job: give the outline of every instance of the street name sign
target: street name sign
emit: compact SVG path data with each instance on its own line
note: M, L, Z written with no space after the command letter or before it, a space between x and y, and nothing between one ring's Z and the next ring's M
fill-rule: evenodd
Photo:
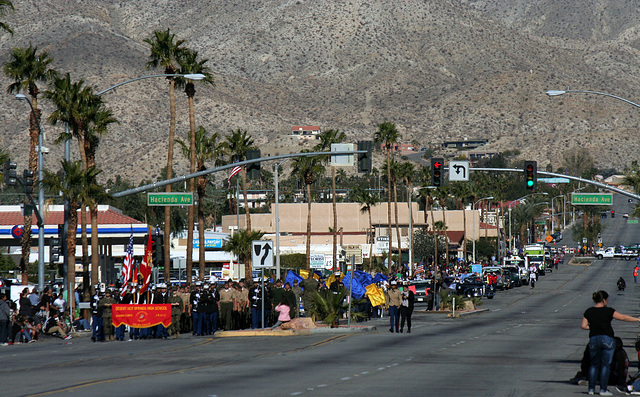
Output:
M153 193L149 192L151 193L147 193L147 206L189 206L193 205L193 193L168 193L164 192L158 193Z
M449 161L449 181L469 181L469 161Z
M268 240L261 240L257 241L252 241L252 264L253 268L270 268L274 266L273 256L274 246L272 241Z
M613 197L612 193L572 193L571 200L571 205L613 205Z

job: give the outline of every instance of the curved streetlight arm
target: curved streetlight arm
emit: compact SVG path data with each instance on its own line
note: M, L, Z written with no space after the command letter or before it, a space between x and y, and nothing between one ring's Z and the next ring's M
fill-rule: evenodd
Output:
M159 74L155 75L142 76L122 82L98 92L96 95L101 95L109 91L129 83L145 79L161 77L183 77L190 80L201 80L206 77L202 74Z
M600 95L610 97L624 102L636 107L640 108L640 104L634 102L624 98L615 95L602 92L586 90L549 90L545 92L549 96L558 96L563 95L567 93L582 93Z

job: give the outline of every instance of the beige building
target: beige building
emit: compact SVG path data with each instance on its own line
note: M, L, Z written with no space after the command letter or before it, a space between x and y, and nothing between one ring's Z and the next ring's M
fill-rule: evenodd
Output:
M338 245L344 246L361 245L364 257L368 257L370 243L375 242L373 250L374 255L388 250L388 234L387 203L381 203L371 209L371 227L368 213L361 211L362 204L356 203L337 203L338 223ZM307 203L281 203L279 206L280 222L279 228L281 253L306 252ZM461 244L464 234L464 212L466 212L466 228L467 240L482 237L495 237L497 233L495 212L489 212L483 215L489 223L481 222L479 209L475 210L445 210L447 233L453 247ZM311 203L311 237L312 253L332 253L333 236L332 232L333 224L332 203ZM265 237L274 240L276 230L275 213L251 214L252 229L267 233ZM398 203L398 221L400 230L402 249L409 249L409 212L407 203ZM427 211L427 220L424 211L419 210L418 203L412 203L412 227L416 231L428 225L430 230L432 226L431 212ZM223 232L231 232L237 228L245 228L245 216L227 215L222 218ZM434 208L433 217L435 222L443 221L443 211ZM394 225L392 239L394 248L398 247L397 235ZM395 225L395 212L392 206L392 220Z

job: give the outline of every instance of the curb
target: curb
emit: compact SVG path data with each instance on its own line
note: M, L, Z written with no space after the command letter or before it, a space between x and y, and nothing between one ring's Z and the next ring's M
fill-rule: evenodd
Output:
M304 336L319 334L351 334L358 333L373 332L378 329L374 326L356 326L349 328L342 326L337 328L321 327L320 328L296 330L277 330L265 329L264 331L260 330L253 330L245 331L241 330L235 331L220 331L215 333L214 337L218 337L222 338L227 337L246 337L261 336L265 337Z

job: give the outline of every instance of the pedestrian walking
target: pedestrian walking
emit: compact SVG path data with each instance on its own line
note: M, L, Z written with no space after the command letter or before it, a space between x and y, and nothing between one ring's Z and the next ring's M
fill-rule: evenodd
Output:
M402 295L398 288L397 281L391 281L391 288L386 293L386 309L388 310L390 319L390 332L394 332L399 333L399 308L401 304L402 299Z
M640 322L639 318L623 314L608 306L608 300L609 294L605 291L602 290L594 292L592 298L595 305L587 309L584 313L581 325L582 329L589 330L589 339L590 361L588 380L588 394L591 395L595 394L595 386L599 374L600 392L601 396L610 396L613 394L607 390L608 386L610 367L615 349L615 344L614 333L611 323L612 319L630 322Z
M635 268L634 267L633 275L634 279L634 283L637 283L637 278L639 270L640 272L640 268L637 264Z

